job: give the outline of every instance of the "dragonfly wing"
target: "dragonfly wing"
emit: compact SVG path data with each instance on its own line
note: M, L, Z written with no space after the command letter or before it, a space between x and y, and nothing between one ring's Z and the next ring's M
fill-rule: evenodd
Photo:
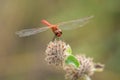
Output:
M26 29L19 31L16 32L16 34L20 37L24 37L32 35L45 31L49 29L49 27L45 27L41 28L38 28Z
M80 27L82 27L89 22L89 20L93 18L95 16L89 16L87 17L81 18L79 19L66 22L61 22L63 23L58 24L61 29L64 30L69 30L76 29Z

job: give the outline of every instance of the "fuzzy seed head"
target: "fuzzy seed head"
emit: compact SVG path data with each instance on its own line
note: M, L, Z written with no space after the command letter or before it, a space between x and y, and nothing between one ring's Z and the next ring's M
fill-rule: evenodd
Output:
M64 69L66 72L65 78L67 79L74 80L79 80L77 79L81 80L85 77L83 76L87 76L85 75L89 76L93 75L93 74L95 70L95 65L94 64L96 63L93 63L93 59L88 57L88 58L84 55L80 55L76 56L76 57L80 63L80 67L78 68L73 67L75 66L70 65L65 67ZM101 68L103 68L102 66ZM99 66L100 66L100 65L99 64Z
M68 48L66 47L70 45L66 45L66 43L60 40L53 40L55 41L51 41L48 45L45 52L46 52L46 58L45 59L48 63L49 64L53 64L57 66L62 66L63 64L64 58L66 57L65 50Z

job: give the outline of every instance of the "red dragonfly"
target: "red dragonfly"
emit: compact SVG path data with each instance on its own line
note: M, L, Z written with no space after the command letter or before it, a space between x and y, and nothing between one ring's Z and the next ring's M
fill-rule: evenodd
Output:
M43 20L41 21L45 26L46 24L46 27L38 28L26 29L20 30L22 31L17 31L16 34L20 37L24 37L32 35L45 31L49 29L53 30L51 31L56 35L54 36L60 37L62 34L62 30L66 30L75 29L81 27L83 27L86 23L90 22L88 21L94 17L95 16L89 16L87 17L82 18L75 20L68 21L66 22L62 22L54 25L49 23L47 20Z

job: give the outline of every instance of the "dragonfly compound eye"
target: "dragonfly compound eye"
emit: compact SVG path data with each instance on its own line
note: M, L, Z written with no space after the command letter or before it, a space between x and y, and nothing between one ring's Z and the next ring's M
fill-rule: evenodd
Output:
M60 34L62 34L62 31L60 31Z

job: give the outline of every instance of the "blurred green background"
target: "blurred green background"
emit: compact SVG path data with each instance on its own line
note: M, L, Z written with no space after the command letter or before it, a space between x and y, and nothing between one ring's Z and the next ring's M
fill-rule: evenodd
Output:
M40 23L41 19L46 19L52 23L54 23L76 19L81 18L87 16L94 15L95 17L86 25L82 28L76 29L75 30L63 31L63 35L62 38L68 43L69 43L72 48L74 54L79 54L84 53L88 56L93 57L95 62L100 62L104 64L105 64L105 68L104 72L99 73L95 73L92 77L92 80L120 80L120 0L0 0L0 80L65 80L64 77L65 72L60 69L53 66L48 66L44 59L45 57L45 51L47 44L51 41L53 37L53 33L49 30L33 36L23 38L19 38L15 33L17 31L26 28L30 28L41 27L45 26Z

